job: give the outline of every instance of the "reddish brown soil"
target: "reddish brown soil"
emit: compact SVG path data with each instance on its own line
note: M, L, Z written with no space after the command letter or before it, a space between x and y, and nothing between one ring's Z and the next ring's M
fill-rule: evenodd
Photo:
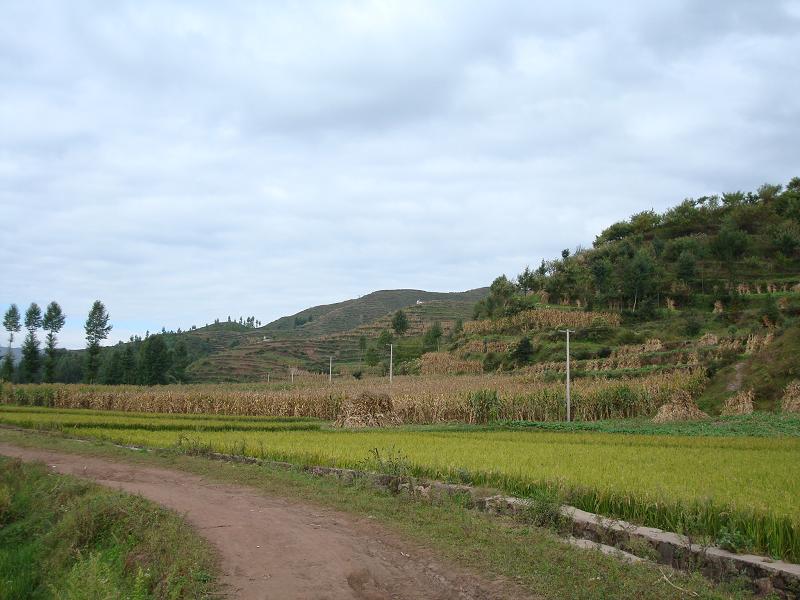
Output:
M197 475L71 454L64 454L0 444L0 454L46 463L55 471L91 479L102 485L138 494L180 513L217 549L222 573L221 581L226 597L246 599L422 599L519 598L527 596L508 582L486 580L435 558L431 552L393 534L369 519L276 497L269 497L248 488L210 482Z

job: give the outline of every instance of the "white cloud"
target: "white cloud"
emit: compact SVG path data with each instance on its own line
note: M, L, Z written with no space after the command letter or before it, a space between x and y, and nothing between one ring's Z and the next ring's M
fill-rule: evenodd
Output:
M590 243L600 228L639 209L667 207L689 196L751 187L797 175L796 142L800 130L798 2L616 3L613 10L596 3L314 2L306 3L84 2L6 1L0 21L0 204L5 224L0 252L1 303L60 300L69 316L64 343L80 346L82 321L93 299L103 298L116 324L113 340L147 329L199 325L219 317L255 314L264 321L309 306L394 286L456 291L485 284L502 271L510 274L568 247Z

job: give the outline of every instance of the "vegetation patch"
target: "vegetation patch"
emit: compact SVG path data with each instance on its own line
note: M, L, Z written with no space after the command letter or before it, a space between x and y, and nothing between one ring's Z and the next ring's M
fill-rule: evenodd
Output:
M53 597L67 599L93 598L168 599L210 597L214 591L213 581L215 570L212 550L178 516L141 498L107 490L71 477L51 474L44 465L23 464L19 461L0 458L0 596L9 599L46 598Z

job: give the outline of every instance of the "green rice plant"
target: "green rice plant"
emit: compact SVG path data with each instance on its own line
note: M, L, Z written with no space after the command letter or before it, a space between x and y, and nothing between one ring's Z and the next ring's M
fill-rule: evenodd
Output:
M800 462L800 438L698 437L608 434L595 432L391 430L340 431L223 431L185 432L77 427L70 434L131 445L224 452L309 465L363 468L365 458L374 449L393 449L389 455L379 450L380 460L395 454L403 457L403 473L496 488L512 494L529 497L541 493L556 494L567 503L589 511L673 531L686 531L713 539L733 530L751 541L753 548L774 556L800 561ZM391 470L387 462L381 468Z

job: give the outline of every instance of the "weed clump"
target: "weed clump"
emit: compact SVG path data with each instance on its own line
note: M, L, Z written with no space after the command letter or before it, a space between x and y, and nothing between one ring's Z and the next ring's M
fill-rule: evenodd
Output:
M566 517L562 514L561 509L562 502L557 493L549 489L539 489L527 499L528 503L526 510L522 514L522 519L533 525L558 530L562 529L567 523Z

